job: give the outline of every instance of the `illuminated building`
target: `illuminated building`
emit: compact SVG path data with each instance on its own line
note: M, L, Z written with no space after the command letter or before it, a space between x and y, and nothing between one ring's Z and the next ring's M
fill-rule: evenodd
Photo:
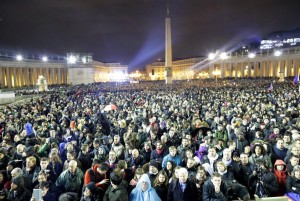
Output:
M100 82L123 81L128 80L128 66L117 63L104 63L93 61L91 55L85 54L68 54L66 59L60 59L52 60L44 56L40 59L29 59L20 55L15 58L0 58L0 88L8 88L28 86L35 86L40 75L41 75L45 78L48 85L61 84L86 84L96 82Z

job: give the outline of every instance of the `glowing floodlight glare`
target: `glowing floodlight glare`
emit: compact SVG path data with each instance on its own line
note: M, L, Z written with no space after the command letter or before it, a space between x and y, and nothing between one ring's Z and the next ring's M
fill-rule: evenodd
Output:
M86 57L82 57L82 63L85 63L83 64L87 63L87 61Z
M256 56L255 53L249 53L248 56L250 58L254 58Z
M76 58L76 57L72 55L67 58L67 62L70 64L75 64L77 59Z
M49 59L45 56L43 56L42 59L43 62L47 62L48 60Z
M282 51L278 50L277 49L274 53L274 56L278 56L282 55Z
M214 53L210 53L208 56L209 60L213 60L216 56L216 54Z
M223 60L228 58L227 54L224 52L223 52L220 54L220 58Z
M22 61L23 60L23 56L21 55L17 55L16 58L18 61Z

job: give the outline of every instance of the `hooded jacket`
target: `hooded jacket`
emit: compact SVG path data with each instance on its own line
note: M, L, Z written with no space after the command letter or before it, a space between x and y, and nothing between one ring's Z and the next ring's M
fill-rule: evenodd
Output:
M145 201L143 200L152 201L161 201L160 197L157 194L154 188L151 187L151 183L149 178L147 174L143 174L141 178L139 180L136 186L132 191L130 195L130 201ZM146 182L147 184L147 188L143 193L142 188L143 182Z
M288 175L286 165L282 160L276 160L276 161L274 165L274 174L276 175L279 186L278 192L279 193L275 194L279 196L284 195L286 187L286 180ZM285 168L281 171L277 170L277 168L275 168L279 165L283 165L284 167Z

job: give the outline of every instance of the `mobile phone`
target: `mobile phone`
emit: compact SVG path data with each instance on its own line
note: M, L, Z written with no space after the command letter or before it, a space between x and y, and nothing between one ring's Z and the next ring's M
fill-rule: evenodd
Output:
M33 189L33 194L32 194L35 200L36 201L40 201L42 198L42 190L40 189Z

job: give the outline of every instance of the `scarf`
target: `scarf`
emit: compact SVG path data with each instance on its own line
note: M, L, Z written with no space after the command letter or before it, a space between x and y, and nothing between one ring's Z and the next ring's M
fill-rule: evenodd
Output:
M164 150L165 149L158 150L160 149L156 149L157 154L160 155L161 155L161 154Z
M231 159L227 161L223 159L222 160L225 164L227 167L232 161L232 159Z

